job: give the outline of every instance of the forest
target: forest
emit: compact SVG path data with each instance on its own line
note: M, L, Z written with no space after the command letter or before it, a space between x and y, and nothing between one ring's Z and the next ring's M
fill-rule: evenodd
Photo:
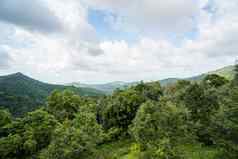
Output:
M48 96L46 104L31 112L29 112L22 117L14 117L7 109L0 109L0 159L238 159L238 65L235 65L235 77L231 80L215 74L209 74L201 81L194 82L183 80L179 80L174 84L163 86L158 82L140 83L123 90L116 90L110 95L106 95L97 97L81 96L69 90L56 90Z

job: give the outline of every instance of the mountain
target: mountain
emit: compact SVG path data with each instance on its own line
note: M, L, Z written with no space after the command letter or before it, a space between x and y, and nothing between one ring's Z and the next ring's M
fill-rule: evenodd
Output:
M84 87L91 88L105 92L107 94L109 94L113 92L114 90L119 89L123 89L136 84L139 82L128 82L116 81L114 82L102 84L85 84L78 82L71 83L66 85L71 86L86 88Z
M160 80L160 84L163 86L164 86L175 83L176 82L180 79L178 78L168 78L166 79Z
M208 72L208 74L216 74L224 77L230 80L234 78L235 72L234 71L235 67L233 66L228 66L226 67L225 67L221 69L219 69L215 71Z
M233 78L234 74L233 69L234 71L234 66L228 66L217 70L208 72L200 75L187 78L169 78L161 80L160 81L161 85L164 86L175 83L176 82L179 80L184 80L197 81L201 81L206 75L211 74L217 74L226 78L230 80ZM93 88L104 92L107 94L113 93L112 92L116 89L123 89L137 84L140 82L125 82L118 81L109 83L101 84L85 84L78 82L67 84L68 86L83 87Z
M212 71L196 76L188 78L184 78L187 80L194 81L199 81L203 79L205 76L206 78L206 75L212 74L216 74L223 77L227 78L228 80L232 80L234 78L234 74L235 74L233 70L234 70L234 66L230 65L232 66L227 66L217 70Z
M80 95L85 96L98 96L103 94L103 92L96 90L92 88L77 88L72 86L68 86L56 85L45 83L31 78L21 73L15 73L17 74L13 74L5 76L0 76L0 107L9 109L9 111L14 114L12 115L19 116L29 111L33 110L41 105L43 105L48 95L54 90L62 90L69 89Z
M200 75L187 78L185 78L182 80L196 81L200 81L208 75L211 74L216 74L223 77L227 78L228 80L232 80L234 77L234 66L230 65L232 66L227 66L217 70L208 72ZM161 80L161 84L163 85L172 84L179 80L180 80L183 78L179 79L181 78L169 78L171 79Z

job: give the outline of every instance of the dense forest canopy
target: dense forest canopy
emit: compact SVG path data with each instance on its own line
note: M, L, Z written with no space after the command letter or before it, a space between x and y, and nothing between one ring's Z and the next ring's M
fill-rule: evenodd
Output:
M199 159L203 158L212 159L238 159L238 65L235 66L235 79L229 80L219 75L211 74L207 75L202 81L197 82L193 81L180 80L173 84L162 87L159 82L141 83L123 90L116 90L113 94L96 98L85 97L68 90L62 91L55 91L48 97L45 105L34 111L28 113L24 116L20 118L14 118L8 110L0 109L0 159L65 159L90 159L94 158L107 159L117 158L142 159Z
M13 74L5 76L0 76L0 108L4 108L9 110L13 115L18 117L23 115L28 112L36 109L45 104L45 100L55 89L63 91L63 90L68 89L74 92L79 95L84 96L99 96L104 94L103 92L90 88L78 88L71 86L55 85L42 82L38 81L20 73L15 73L17 74Z

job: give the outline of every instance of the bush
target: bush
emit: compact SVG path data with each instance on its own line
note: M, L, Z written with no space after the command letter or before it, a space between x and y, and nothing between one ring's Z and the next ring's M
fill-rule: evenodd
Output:
M160 158L165 158L169 156L173 158L179 157L173 153L175 150L177 145L183 143L189 139L191 139L191 136L189 136L187 119L188 117L188 113L186 109L181 107L177 107L174 105L163 100L159 101L161 102L148 101L142 105L138 111L136 116L131 127L130 131L132 135L138 143L142 145L145 150L154 151L150 153Z

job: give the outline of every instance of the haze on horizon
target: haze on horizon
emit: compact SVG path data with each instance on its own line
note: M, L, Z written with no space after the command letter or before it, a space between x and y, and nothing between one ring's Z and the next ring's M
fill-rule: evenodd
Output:
M171 77L188 77L233 64L238 54L238 1L236 0L160 0L122 0L118 1L114 0L68 0L66 4L64 0L0 0L0 75L21 72L36 79L52 83L68 83L72 82L93 83L104 83L114 81L123 81L156 80Z

